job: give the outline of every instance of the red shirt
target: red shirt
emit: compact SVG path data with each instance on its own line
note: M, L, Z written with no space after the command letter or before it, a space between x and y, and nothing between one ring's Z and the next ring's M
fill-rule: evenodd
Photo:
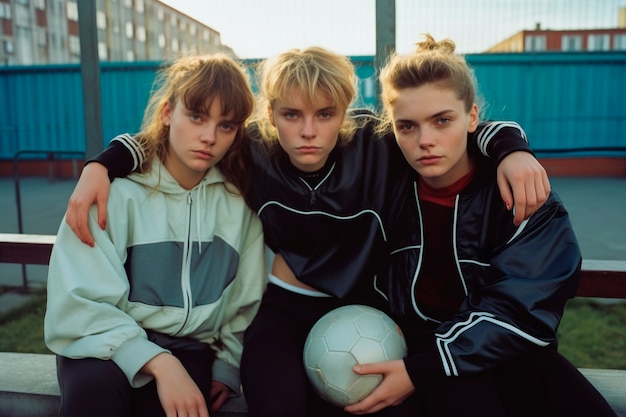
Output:
M466 295L457 270L453 248L453 221L455 197L472 181L474 169L449 187L435 189L426 184L420 176L418 192L423 219L423 264L415 288L415 297L422 312L430 317L443 321L448 319L457 312Z

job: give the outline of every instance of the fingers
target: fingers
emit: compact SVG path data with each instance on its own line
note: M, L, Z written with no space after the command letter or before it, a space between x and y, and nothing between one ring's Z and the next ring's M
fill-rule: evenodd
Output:
M520 225L524 219L527 219L536 209L537 199L533 176L527 176L521 180L514 190L514 225Z
M537 209L543 205L548 198L551 191L551 187L547 173L543 167L538 163L539 171L535 177L535 188L537 196Z
M204 396L194 381L190 376L182 364L179 359L168 353L161 353L148 361L141 369L141 372L154 377L156 382L159 399L164 410L167 416L180 417L208 417L208 410Z
M211 413L214 413L218 411L224 404L228 398L228 391L221 391L216 395L212 395L211 400Z
M384 375L382 381L379 386L372 391L367 397L357 403L345 407L343 410L349 413L360 415L374 413L393 404L396 400L394 392L402 390L393 386L393 377L389 377L390 372L394 372L394 364L396 369L404 370L404 362L400 360L395 361L389 361L356 365L352 370L359 375L374 374L380 374Z
M107 169L98 163L89 163L83 170L68 203L68 208L66 214L66 222L81 241L93 247L94 243L94 239L89 227L89 210L91 205L97 203L97 219L99 227L104 230L106 228L107 206L107 202L110 186Z
M385 398L378 395L375 389L373 392L364 399L354 404L345 407L344 410L349 413L359 415L368 414L376 412L390 405L385 401Z
M159 393L159 398L166 416L179 417L209 417L209 412L203 397L199 391L197 393L189 392L193 390L184 390L181 392L175 393L176 389L172 389L169 393L165 393L162 389Z
M541 181L544 192L546 198L547 200L548 195L551 191L551 187L547 173L544 168L543 171L541 178Z
M219 381L213 380L211 385L210 396L210 410L212 413L218 411L226 401L231 390L223 383Z
M532 214L544 204L548 197L550 192L550 186L547 175L545 170L532 154L526 152L518 151L507 156L498 166L497 181L500 192L507 209L513 209L514 218L513 219L515 225L520 225L524 219L528 219Z
M193 401L185 402L182 401L180 402L165 403L160 402L167 417L171 416L174 417L209 417L209 412L204 404L199 404Z
M98 224L101 229L104 230L106 229L107 209L107 195L98 194L96 202L98 214Z
M177 411L175 407L173 406L169 406L162 404L166 417L177 417Z
M361 364L353 366L353 372L360 375L373 374L380 374L386 371L387 368L385 367L383 361L378 363L373 363Z
M91 247L94 247L94 240L88 226L88 207L82 208L81 204L75 199L73 194L69 201L66 213L66 222L79 239L84 243Z
M72 228L79 238L90 246L94 247L94 239L89 228L88 216L89 210L88 208L84 208L79 210L79 211L76 215L77 224Z
M516 200L516 207L515 220L520 222L524 219L527 219L541 207L548 199L551 189L547 174L544 168L537 162L534 165L531 173L525 177L523 192L524 196L518 198L525 198L524 205L520 201L519 208ZM523 219L521 218L522 206L523 208ZM522 189L520 189L520 194L522 194Z
M193 409L181 408L177 408L173 406L166 409L164 408L165 413L166 417L209 417L209 414L207 410L198 409L192 408Z
M512 205L513 197L510 186L506 178L502 173L498 172L497 178L497 182L502 199L506 206L507 210L512 210Z
M354 371L360 374L373 373L378 373L384 375L381 383L365 398L361 401L344 408L344 411L354 414L367 414L376 412L392 405L399 405L416 390L411 381L405 366L404 361L400 359L354 366Z

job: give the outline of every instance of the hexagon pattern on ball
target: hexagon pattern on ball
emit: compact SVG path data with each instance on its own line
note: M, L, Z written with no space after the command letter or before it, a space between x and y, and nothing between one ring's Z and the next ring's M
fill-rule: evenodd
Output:
M389 316L378 310L364 305L349 305L332 310L319 319L311 329L305 343L303 355L306 372L316 392L323 398L340 407L355 403L366 397L382 381L382 375L357 375L352 370L353 365L405 358L407 351L406 342L399 327Z

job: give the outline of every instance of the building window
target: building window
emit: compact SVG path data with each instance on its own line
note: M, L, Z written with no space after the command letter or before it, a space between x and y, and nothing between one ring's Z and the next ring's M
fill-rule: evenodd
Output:
M610 34L589 34L587 41L587 49L591 51L606 51L610 50Z
M157 14L157 18L159 21L163 21L164 19L164 14L165 16L163 9L159 8L158 7Z
M68 38L69 48L70 52L75 55L78 55L80 52L80 42L79 37L74 35L70 35Z
M4 48L6 53L8 54L12 54L14 51L14 45L12 41L10 40L6 40L4 43Z
M561 41L561 51L582 51L582 35L563 35Z
M78 21L78 14L77 3L73 1L67 1L66 6L67 16L69 20Z
M132 0L125 0L124 2L124 6L128 8L132 8Z
M47 44L47 36L45 31L41 30L39 31L37 31L36 38L37 36L37 41L40 46L46 46Z
M139 42L144 43L146 40L146 31L144 27L142 26L138 26L136 32L136 38Z
M133 23L131 22L126 22L125 27L125 32L126 38L131 39L133 38L134 34L134 30Z
M0 2L0 18L11 19L11 12L10 3L6 3Z
M108 51L106 43L102 42L99 42L98 45L98 54L99 60L104 61L108 60Z
M529 35L525 39L524 51L546 51L546 35Z
M144 4L144 0L136 0L135 6L135 10L139 13L144 13L144 8L145 8Z
M106 17L105 13L101 11L97 11L96 14L96 18L97 28L102 30L106 29L107 25L106 24Z
M130 50L126 51L126 61L131 62L135 61L135 55L134 51Z
M617 34L615 35L614 36L614 41L613 49L618 50L626 50L626 34Z
M45 10L45 0L34 0L33 3L35 7L36 8L41 10Z
M172 41L171 48L173 52L178 52L179 50L179 43L177 39L173 39Z
M166 44L165 37L165 35L161 33L158 36L158 45L160 48L164 48Z

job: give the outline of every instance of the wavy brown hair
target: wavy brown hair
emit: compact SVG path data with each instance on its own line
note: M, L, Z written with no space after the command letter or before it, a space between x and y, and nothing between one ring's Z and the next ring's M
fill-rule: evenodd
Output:
M232 121L239 125L232 145L221 160L217 164L227 181L236 187L243 196L249 188L247 165L245 123L254 108L254 97L251 90L246 71L243 67L228 56L222 53L209 55L193 55L182 57L161 69L157 75L152 93L144 115L141 132L137 134L137 139L145 153L144 162L140 168L140 172L147 172L154 158L158 157L162 162L166 158L169 142L169 127L163 123L163 109L167 104L173 109L179 99L190 111L208 114L213 100L220 99L222 115L232 114ZM233 193L232 187L226 187Z

